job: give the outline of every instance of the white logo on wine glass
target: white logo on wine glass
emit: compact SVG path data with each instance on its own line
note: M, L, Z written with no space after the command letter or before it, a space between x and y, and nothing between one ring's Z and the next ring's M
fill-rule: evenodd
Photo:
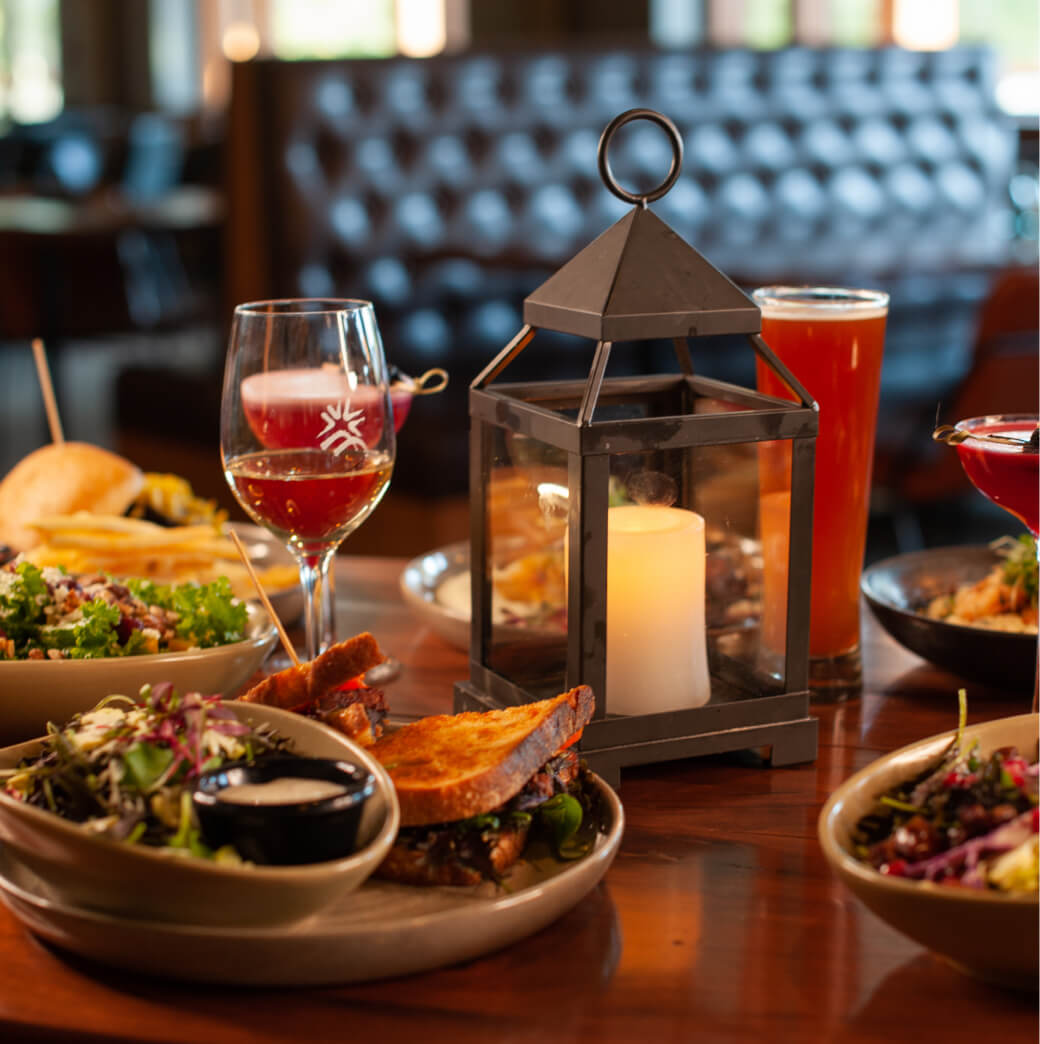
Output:
M366 444L359 430L364 414L364 410L351 410L349 400L340 405L333 404L326 407L320 415L325 424L318 437L327 436L319 444L321 449L332 453L337 456L351 449L366 450Z

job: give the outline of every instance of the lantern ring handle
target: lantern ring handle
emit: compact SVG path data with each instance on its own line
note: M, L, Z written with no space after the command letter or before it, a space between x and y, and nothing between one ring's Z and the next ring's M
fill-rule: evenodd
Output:
M604 130L599 141L597 157L600 176L610 191L624 201L646 207L648 203L662 197L674 184L680 173L683 155L683 141L674 123L660 112L646 108L633 108L615 117ZM667 134L672 147L672 161L670 169L663 182L651 191L639 194L630 192L619 185L613 173L608 156L609 145L614 134L624 125L636 119L646 119L660 126Z

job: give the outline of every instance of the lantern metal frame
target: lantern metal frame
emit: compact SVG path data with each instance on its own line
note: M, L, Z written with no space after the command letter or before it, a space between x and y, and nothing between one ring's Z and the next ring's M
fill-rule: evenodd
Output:
M812 761L817 753L817 721L809 715L808 666L813 474L819 411L810 396L761 338L761 314L754 302L646 208L648 202L664 194L677 177L682 157L682 139L669 119L651 110L637 109L619 115L605 130L599 145L599 168L609 189L637 206L524 300L524 326L470 385L471 609L470 678L455 685L455 710L500 708L541 699L489 666L492 642L488 498L496 429L527 436L566 453L568 478L566 688L587 683L599 697L606 692L607 518L611 459L614 455L789 440L792 448L786 646L782 678L768 685L742 662L712 651L710 700L702 706L644 715L614 715L601 697L581 739L581 752L592 768L616 785L623 766L750 748L768 748L771 765ZM668 132L673 148L673 167L660 187L642 196L630 194L615 182L606 153L612 136L624 122L648 118ZM758 357L794 391L796 403L693 373L689 338L720 333L745 335ZM596 340L589 376L584 380L503 382L500 378L542 328ZM607 378L605 373L613 342L671 338L678 364L678 374ZM597 404L609 401L645 403L668 395L684 404L678 415L596 420ZM704 397L724 399L744 409L722 413L693 413L693 403Z

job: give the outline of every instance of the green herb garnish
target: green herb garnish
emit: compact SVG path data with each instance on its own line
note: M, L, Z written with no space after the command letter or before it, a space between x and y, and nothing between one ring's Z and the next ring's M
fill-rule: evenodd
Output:
M1038 566L1036 542L1029 534L1023 534L1016 540L1006 537L994 542L991 547L1004 557L1003 576L1005 583L1012 587L1021 588L1029 605L1036 607L1038 603Z

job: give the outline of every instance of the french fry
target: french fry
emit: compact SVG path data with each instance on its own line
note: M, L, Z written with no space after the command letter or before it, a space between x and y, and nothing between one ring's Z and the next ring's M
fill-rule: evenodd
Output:
M98 514L82 511L66 515L45 516L32 520L29 524L34 528L44 533L73 530L88 531L105 531L115 533L150 533L164 528L153 522L122 516Z
M118 516L78 513L70 515L40 518L31 523L44 539L23 556L38 566L59 566L75 574L104 573L117 578L137 577L163 583L210 582L221 576L227 576L236 595L243 598L253 597L252 584L232 541L211 525L206 524L165 527L148 521ZM266 589L272 592L296 585L299 574L294 566L275 565L260 571L260 578Z

